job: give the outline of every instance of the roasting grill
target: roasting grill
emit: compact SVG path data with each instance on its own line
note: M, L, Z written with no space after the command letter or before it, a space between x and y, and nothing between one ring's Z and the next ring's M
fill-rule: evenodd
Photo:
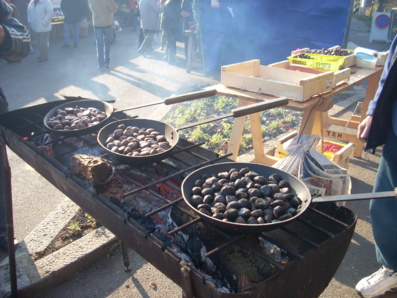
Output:
M180 184L185 176L194 170L209 164L230 161L227 156L221 156L181 138L173 153L162 162L137 166L125 165L106 153L97 143L94 135L89 134L70 138L51 134L43 124L43 119L47 112L60 103L53 102L10 112L0 118L0 125L9 148L25 161L50 182L111 231L122 241L161 271L182 288L185 296L208 297L269 297L293 295L297 297L317 297L325 289L337 270L346 252L355 228L356 218L355 214L345 207L339 207L332 203L311 206L305 214L292 223L273 231L260 233L260 237L273 244L283 252L286 262L275 259L256 246L247 241L252 235L237 234L221 230L203 221L188 208L181 197ZM268 269L260 279L253 281L247 274L231 271L229 267L223 271L218 269L214 280L210 278L210 270L203 265L203 260L193 260L193 264L186 261L173 246L182 247L186 245L174 241L194 235L206 246L207 234L214 239L222 239L221 244L208 245L204 258L208 258L218 266L222 266L222 256L232 247L260 261ZM82 153L100 156L111 161L116 171L111 183L121 188L115 192L116 186L110 192L107 186L94 188L86 181L71 174L68 168L68 162L71 156ZM122 112L114 112L109 121L123 120L135 117ZM138 209L132 202L152 200L150 205L143 208L138 202ZM173 222L169 230L162 233L163 224L171 218ZM216 278L221 278L218 284ZM121 183L127 187L120 187Z

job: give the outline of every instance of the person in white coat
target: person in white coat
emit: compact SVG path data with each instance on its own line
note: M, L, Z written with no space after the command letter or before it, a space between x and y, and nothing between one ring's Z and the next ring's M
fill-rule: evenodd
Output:
M163 7L159 4L158 0L140 0L138 5L139 9L140 17L140 23L142 30L143 28L144 39L138 51L140 54L145 56L150 55L153 51L152 46L152 42L154 38L156 33L160 28L160 15L163 11Z
M28 23L30 28L33 32L30 34L35 34L38 44L39 52L38 61L41 62L48 61L48 46L50 34L52 28L51 24L51 20L53 15L53 8L50 0L31 0L28 6Z

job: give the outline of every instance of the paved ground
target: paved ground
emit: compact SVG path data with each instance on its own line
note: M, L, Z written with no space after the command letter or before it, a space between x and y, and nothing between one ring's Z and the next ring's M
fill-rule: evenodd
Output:
M82 40L79 48L61 49L62 40L51 40L49 62L38 63L35 55L28 56L23 62L16 64L1 63L0 84L8 96L11 110L22 107L59 99L62 94L104 99L116 98L115 108L122 109L152 102L156 102L174 94L186 93L193 84L214 84L219 82L195 72L188 74L183 68L183 60L179 58L180 66L171 66L162 61L160 51L155 59L138 57L136 52L138 37L129 27L118 33L116 42L112 48L110 71L103 73L96 68L94 39L92 34ZM120 253L115 249L107 256L76 275L73 279L47 292L43 297L170 297L181 296L181 289L138 255L131 250L132 272L125 273ZM12 173L15 234L17 239L21 240L55 208L65 198L62 194L16 156L8 150ZM361 277L369 274L378 269L374 256L373 242L368 215L368 201L351 203L346 206L356 212L359 218L355 234L347 254L340 268L332 281L321 297L357 297L353 287ZM353 193L370 192L380 155L378 151L375 155L365 153L362 158L353 158L348 171L353 180ZM350 30L349 40L360 46L380 50L385 50L385 43L368 43L369 29L364 23L353 21ZM164 104L154 107L136 110L130 113L137 113L143 118L160 119L166 110Z

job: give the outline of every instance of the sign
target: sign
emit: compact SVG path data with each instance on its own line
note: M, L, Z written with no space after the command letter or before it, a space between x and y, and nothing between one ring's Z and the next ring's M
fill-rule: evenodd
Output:
M370 42L379 41L383 41L388 42L389 40L389 33L391 21L391 13L389 12L375 12L374 15L371 28L369 40Z
M383 29L387 28L390 24L390 17L388 15L384 14L381 14L377 16L375 20L375 24L378 28Z

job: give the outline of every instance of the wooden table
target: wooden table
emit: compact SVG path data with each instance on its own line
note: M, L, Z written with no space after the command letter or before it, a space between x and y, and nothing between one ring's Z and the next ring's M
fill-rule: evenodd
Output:
M353 155L360 158L364 145L362 142L357 139L356 134L332 130L329 126L334 125L350 128L357 129L359 124L365 117L369 102L374 97L383 68L367 69L353 67L350 80L339 85L334 88L329 92L315 96L303 102L299 102L290 100L286 108L301 111L303 112L301 125L298 133L304 135L308 135L312 134L353 143L355 147ZM362 106L362 111L361 116L353 116L348 120L331 117L327 114L333 105L332 97L345 91L357 85L361 85L366 80L368 80L365 97ZM253 138L253 144L255 159L253 162L269 165L273 165L279 158L265 154L259 112L249 116L251 130ZM231 88L218 83L218 85L208 87L208 89L216 89L218 94L232 97L238 99L238 107L243 106L264 100L274 98L274 96ZM237 159L245 121L245 117L235 118L228 148L228 153L232 153L231 159L235 160Z

